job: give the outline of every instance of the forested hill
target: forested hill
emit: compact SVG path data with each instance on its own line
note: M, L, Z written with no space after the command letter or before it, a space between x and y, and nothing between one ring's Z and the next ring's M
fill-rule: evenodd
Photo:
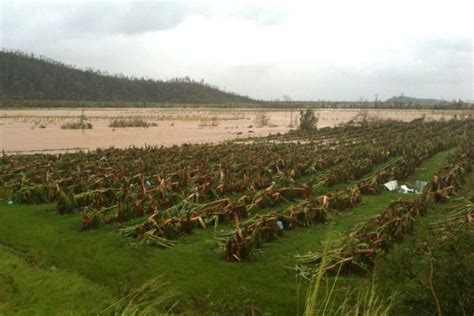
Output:
M255 102L248 97L222 91L215 87L204 83L191 80L187 77L182 79L175 79L166 81L111 75L95 70L84 70L49 59L21 52L2 50L0 54L0 98L12 100L48 100L93 101L156 102L183 103L219 103L242 102Z

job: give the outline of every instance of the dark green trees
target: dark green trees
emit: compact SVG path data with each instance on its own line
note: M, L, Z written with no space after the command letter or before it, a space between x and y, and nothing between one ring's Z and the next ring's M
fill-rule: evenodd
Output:
M129 77L122 75L111 75L98 70L88 69L84 70L79 68L61 63L45 57L39 57L22 52L2 50L0 54L0 99L7 100L45 100L100 101L147 102L192 103L250 103L255 101L248 97L222 91L214 86L207 84L202 80L198 82L186 77L181 79L177 78L166 81Z

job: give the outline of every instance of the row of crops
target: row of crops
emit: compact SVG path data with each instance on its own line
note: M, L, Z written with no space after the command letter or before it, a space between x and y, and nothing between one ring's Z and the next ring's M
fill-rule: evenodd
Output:
M253 247L260 247L262 243L274 240L279 236L279 230L275 222L283 220L289 229L300 227L307 227L317 224L326 222L329 213L338 212L353 208L361 202L361 195L372 195L379 194L383 183L393 179L403 179L410 175L424 161L438 152L454 146L457 142L464 150L473 144L468 135L462 135L457 141L444 143L427 141L418 143L419 140L408 141L401 157L377 171L366 176L365 171L356 172L361 169L356 169L350 172L352 179L361 179L354 183L349 183L344 190L334 190L330 193L308 198L302 202L290 207L284 212L272 213L261 216L242 223L236 222L236 228L229 238L224 241L223 250L228 260L237 260L247 257ZM440 189L434 190L436 199L440 200L439 196L447 195ZM466 168L462 168L463 172L470 170L466 167L473 161L466 158L464 162ZM346 177L339 177L337 182L348 179ZM317 254L315 260L321 260L321 254ZM347 166L343 166L341 170L348 170ZM375 158L372 163L378 163ZM460 168L457 164L453 168ZM311 254L309 258L315 258Z
M77 212L82 213L82 222L77 224L83 230L96 229L105 227L116 228L124 235L135 239L140 243L166 248L170 247L183 235L192 233L196 229L207 229L223 225L229 230L220 236L222 257L233 262L247 259L252 250L277 237L282 223L285 229L310 226L326 221L328 213L352 208L359 203L363 194L379 194L383 183L392 179L405 179L423 162L439 152L456 147L461 148L472 147L474 120L455 120L444 122L427 122L420 119L408 123L393 121L348 125L308 132L296 132L264 138L249 139L245 142L229 142L213 145L209 144L119 149L101 149L93 152L55 155L2 156L0 166L0 183L9 200L18 203L55 203L58 214Z
M376 257L382 253L388 252L393 246L411 232L418 218L424 216L429 212L431 203L442 203L459 191L465 176L472 172L472 167L474 163L474 149L472 137L462 144L446 165L440 168L422 194L414 199L399 199L391 203L386 210L363 223L355 230L347 235L337 246L325 253L310 253L299 257L298 270L303 277L310 278L317 271L329 272L336 271L346 273L352 272L363 273L370 271L374 267ZM448 217L442 224L450 226L464 226L472 224L474 217L474 209L471 201L465 200L460 206L458 211Z

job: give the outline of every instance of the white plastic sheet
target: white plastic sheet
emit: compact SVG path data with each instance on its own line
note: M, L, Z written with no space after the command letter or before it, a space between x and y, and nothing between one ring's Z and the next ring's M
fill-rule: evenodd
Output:
M384 185L389 191L393 191L398 189L398 182L397 180L393 180L391 181L390 181L384 184Z
M415 184L415 189L416 193L422 193L425 187L428 183L429 182L418 180L417 180Z
M411 189L405 185L401 185L400 190L403 193L415 193L415 190L413 189Z

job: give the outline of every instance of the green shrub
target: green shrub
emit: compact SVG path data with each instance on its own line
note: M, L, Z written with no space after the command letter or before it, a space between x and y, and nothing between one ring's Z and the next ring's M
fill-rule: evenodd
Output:
M433 315L438 314L437 299L441 312L445 315L474 315L474 264L474 231L470 229L454 232L445 231L434 233L427 229L422 233L418 234L396 247L384 258L377 263L377 275L378 283L382 285L388 294L395 290L399 292L398 302L395 307L395 315Z

